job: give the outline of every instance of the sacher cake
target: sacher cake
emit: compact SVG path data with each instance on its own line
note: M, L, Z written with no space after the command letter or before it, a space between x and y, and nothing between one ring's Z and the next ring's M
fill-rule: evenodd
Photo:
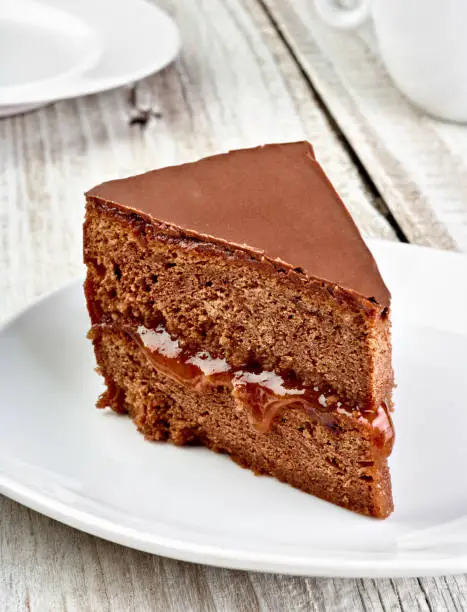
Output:
M240 150L103 184L88 192L84 229L85 293L92 326L89 334L106 388L97 405L128 414L148 440L200 445L229 454L234 461L258 474L267 474L311 494L357 512L384 519L393 509L388 461L394 437L391 419L393 378L390 336L390 296L376 265L353 220L315 158L312 147L306 141Z

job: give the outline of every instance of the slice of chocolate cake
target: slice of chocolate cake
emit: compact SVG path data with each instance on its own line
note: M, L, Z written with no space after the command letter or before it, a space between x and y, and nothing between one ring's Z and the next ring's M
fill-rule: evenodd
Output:
M236 462L261 474L268 474L323 499L364 514L385 518L393 509L387 458L392 449L393 431L389 415L393 383L389 318L390 296L374 261L349 214L316 161L310 144L301 142L241 150L100 185L88 192L84 239L84 259L88 269L85 288L97 365L108 388L97 404L130 415L146 439L200 445L229 454Z

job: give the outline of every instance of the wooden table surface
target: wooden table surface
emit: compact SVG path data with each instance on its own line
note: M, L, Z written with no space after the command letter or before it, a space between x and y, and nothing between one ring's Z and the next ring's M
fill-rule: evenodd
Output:
M213 152L266 142L307 138L314 143L317 155L365 235L467 251L467 127L437 122L410 106L392 85L378 57L371 26L350 34L330 30L318 20L309 0L166 0L158 3L174 16L182 32L183 52L173 65L133 87L54 104L38 111L0 121L0 318L5 319L40 295L82 273L81 252L82 192L96 183L170 163L185 161ZM114 545L56 522L0 496L0 611L125 610L310 610L459 611L467 609L467 576L376 580L302 578L217 569L158 557Z

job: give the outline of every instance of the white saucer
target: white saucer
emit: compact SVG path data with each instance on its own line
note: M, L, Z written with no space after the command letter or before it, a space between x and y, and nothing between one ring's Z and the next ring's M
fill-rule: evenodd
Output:
M95 372L90 343L85 336L89 324L79 281L42 300L11 322L0 333L0 492L54 518L95 535L142 550L186 560L228 567L308 575L351 576L397 576L445 574L467 572L467 409L467 317L467 258L461 255L402 245L372 241L371 246L393 295L394 357L397 380L395 424L397 432L391 463L396 511L386 522L359 516L300 492L270 478L254 476L225 457L200 448L182 448L146 442L128 418L93 409L102 384Z
M6 106L33 99L37 91L52 90L66 85L72 79L89 69L96 63L103 49L96 32L80 19L52 6L32 0L16 0L4 4L0 10L0 57L4 59L0 64L0 104Z
M178 31L172 19L154 5L142 0L79 0L20 0L10 5L16 8L0 9L0 34L6 34L4 44L9 46L9 67L0 69L0 117L18 113L56 100L80 96L103 91L136 81L163 68L175 58L180 44ZM34 36L26 35L33 24L39 24L32 28ZM22 12L27 16L20 19Z

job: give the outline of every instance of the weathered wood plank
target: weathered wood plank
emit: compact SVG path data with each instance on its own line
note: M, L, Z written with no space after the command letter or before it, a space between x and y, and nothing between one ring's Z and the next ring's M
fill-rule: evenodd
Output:
M397 221L411 241L451 249L467 250L467 127L444 124L426 116L406 101L393 85L383 66L370 28L363 29L358 33L336 31L323 24L313 9L313 3L306 0L292 0L288 3L277 0L262 0L263 4L305 70L312 84L367 170Z

